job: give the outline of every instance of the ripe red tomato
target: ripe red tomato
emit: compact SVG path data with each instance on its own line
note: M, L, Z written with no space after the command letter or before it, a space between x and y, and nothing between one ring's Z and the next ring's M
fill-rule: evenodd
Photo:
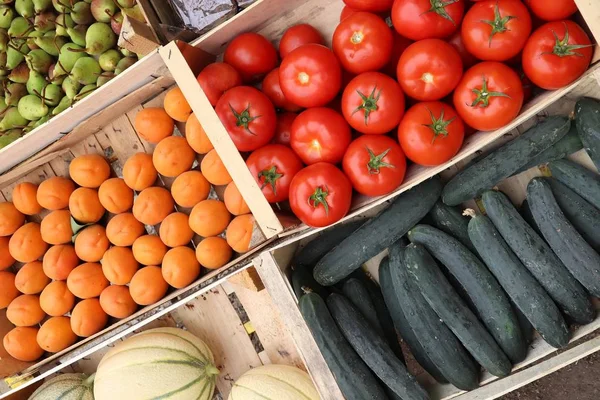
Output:
M355 74L370 71L375 71L384 67L389 61L392 53L393 41L393 36L391 31L383 19L375 14L364 12L357 12L340 22L333 35L333 51L340 61L344 69Z
M520 78L514 70L504 64L497 62L481 62L466 71L461 81L455 90L453 100L455 109L465 123L480 131L488 131L497 129L509 123L518 115L523 103L524 95Z
M525 2L529 7L532 13L534 14L539 18L545 21L557 21L569 18L573 14L578 10L577 6L573 0L555 0L551 1L541 0L525 0Z
M273 143L277 144L281 144L290 147L291 129L293 123L297 116L297 114L290 112L286 112L284 113L278 114L277 119L275 135L273 139Z
M255 180L261 187L262 192L269 203L275 203L287 200L289 197L289 187L294 176L304 167L301 161L291 148L278 144L270 144L253 151L247 160L246 164Z
M593 55L593 50L590 39L580 26L574 22L566 20L547 23L535 31L528 40L523 53L522 60L524 72L534 84L544 89L551 90L563 87L571 83L581 76L587 70Z
M238 86L227 91L219 100L215 109L216 113L232 139L236 147L240 151L252 151L269 143L273 137L275 132L276 120L275 108L266 95L253 87L243 86Z
M465 129L463 122L452 107L441 102L421 102L410 108L406 113L398 129L398 136L400 144L407 157L417 164L425 166L438 166L448 161L457 154L463 144Z
M279 79L279 68L275 68L275 69L268 73L264 79L262 85L262 90L267 96L271 101L276 108L281 109L288 111L295 112L300 111L302 108L294 104L287 99L283 93L280 86Z
M349 16L357 12L359 12L347 6L344 6L341 12L340 17L340 22L342 21Z
M474 65L478 62L477 58L470 53L469 53L464 44L461 33L460 31L457 31L448 39L448 43L452 45L459 54L463 63L463 68L467 69Z
M306 108L324 106L336 97L341 88L342 76L340 64L333 52L324 46L315 44L307 44L296 49L286 56L280 67L279 73L281 89L287 99L300 106Z
M463 41L467 50L477 58L482 60L497 61L503 61L508 60L517 55L523 48L532 28L531 17L525 5L518 0L487 0L476 3L467 13L464 18L461 32Z
M200 73L197 78L199 84L213 107L216 105L219 99L225 91L242 84L242 78L238 71L235 68L228 64L222 63L213 63L205 67Z
M341 114L330 108L321 107L306 110L297 117L292 125L290 143L292 148L297 153L304 163L308 165L320 162L326 162L335 164L341 161L346 150L351 140L351 132L348 124Z
M426 39L414 43L407 48L400 58L397 68L397 74L401 87L407 95L418 100L425 101L439 100L452 92L460 80L463 72L462 60L458 52L448 43L439 39Z
M343 163L343 169L356 191L367 196L381 196L390 193L401 185L404 179L406 170L406 158L400 146L392 139L386 136L376 136L366 135L358 138L351 143L344 156Z
M343 0L346 6L358 11L377 12L389 11L392 7L394 0Z
M392 51L390 59L388 63L381 71L395 79L396 77L397 66L401 56L404 52L413 42L413 41L402 36L393 29L393 44Z
M420 40L430 38L445 38L449 36L457 30L463 18L464 12L464 1L448 0L399 0L394 2L391 15L393 24L397 32L403 36L413 40Z
M290 186L289 195L289 200L292 211L303 223L312 227L322 227L333 224L343 218L349 212L352 196L352 185L343 172L332 164L322 162L306 167L296 174Z
M243 33L231 41L227 47L224 54L224 62L231 65L241 73L243 81L249 83L259 81L269 72L277 66L278 58L276 48L263 36L256 33Z
M404 113L405 105L404 95L399 85L395 80L380 72L367 72L359 75L351 81L345 89L342 98L342 109L344 117L351 127L362 133L369 134L385 134L395 128L400 122Z
M289 28L282 36L279 47L280 55L282 59L293 50L303 45L312 43L319 44L324 44L324 39L320 32L312 26L308 24L299 24Z

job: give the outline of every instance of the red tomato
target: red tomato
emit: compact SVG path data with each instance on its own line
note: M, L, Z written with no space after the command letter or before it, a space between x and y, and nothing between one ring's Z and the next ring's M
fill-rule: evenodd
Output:
M534 14L539 18L545 21L557 21L566 19L579 10L574 0L554 0L550 1L542 0L525 0L525 2L529 7L533 14Z
M301 110L301 107L298 106L287 100L281 89L279 81L279 68L275 68L275 69L268 73L264 79L262 85L262 90L272 102L276 108L285 110L287 111L296 112Z
M469 53L464 44L461 33L459 30L448 39L448 43L452 45L459 54L463 63L463 68L467 69L474 65L478 62L477 58L470 53Z
M231 65L241 73L244 82L255 82L260 80L269 72L277 66L278 58L276 48L263 36L256 33L243 33L231 41L227 47L224 54L224 62Z
M460 25L464 14L464 2L460 0L398 0L394 2L391 15L393 24L397 32L403 36L413 40L420 40L430 38L446 38L456 31Z
M344 91L342 99L342 109L344 117L351 127L362 133L369 134L386 134L399 124L404 113L405 105L404 96L400 87L396 81L381 72L367 72L359 75L350 82Z
M215 110L220 119L233 141L239 151L252 151L269 143L273 137L275 132L276 120L275 108L266 95L253 87L243 86L238 86L226 92L219 100L216 106Z
M281 89L287 99L300 106L306 108L324 106L336 97L341 87L342 74L339 62L331 50L324 46L315 44L307 44L296 49L286 56L281 65L279 73Z
M509 123L518 115L523 103L524 94L520 78L514 70L504 64L497 62L481 62L466 71L461 81L455 90L453 100L456 110L465 123L480 131L488 131L497 129Z
M392 7L394 0L343 0L346 6L353 9L358 11L377 12L389 11Z
M396 72L398 63L401 56L404 52L413 42L413 41L402 36L393 29L393 45L392 52L390 60L386 66L381 70L386 74L392 77L392 78L396 78Z
M274 135L273 143L277 144L281 144L290 147L291 129L293 123L297 116L297 114L290 112L286 112L281 114L278 114L277 119L275 137Z
M461 79L463 68L461 57L457 51L448 43L439 39L426 39L414 43L407 48L400 58L397 69L398 80L405 93L411 97L423 101L429 101L438 100L451 93Z
M340 15L340 22L342 21L346 18L355 13L358 12L358 11L351 8L347 6L344 6Z
M292 212L304 223L312 227L322 227L333 224L343 218L349 212L352 196L352 185L343 172L332 164L321 162L307 167L298 172L292 181L289 192L289 199Z
M390 193L402 184L406 170L406 158L399 145L392 139L386 136L369 136L360 136L350 144L344 156L343 163L343 169L356 191L367 196L381 196Z
M463 41L467 50L477 58L482 60L499 61L505 61L517 55L523 48L532 28L531 17L525 5L517 0L487 0L476 3L466 14L463 23L461 32Z
M287 200L289 197L289 190L292 179L304 167L301 161L292 149L283 145L275 144L271 144L260 148L251 153L246 162L247 166L255 180L261 187L263 193L269 203L275 203Z
M324 44L324 39L320 32L312 26L308 24L299 24L289 28L284 34L281 39L279 47L280 55L282 59L293 50L303 45L312 43L319 44Z
M333 49L335 54L339 59L344 69L356 74L369 71L375 71L384 67L389 61L392 53L393 41L393 36L391 31L385 22L382 18L374 14L363 12L357 12L340 22L333 35Z
M398 136L400 144L407 157L417 164L425 166L435 166L440 165L448 161L457 154L463 144L465 129L463 122L452 107L441 102L421 102L410 108L406 113L398 129Z
M537 86L549 90L561 88L573 82L585 72L590 64L593 54L593 50L590 39L580 26L574 22L566 20L547 23L535 31L528 40L522 55L523 69L529 79Z
M205 67L200 73L197 78L199 84L213 107L216 105L219 99L225 91L242 84L242 80L241 76L237 70L229 64L221 63L213 63Z
M292 126L290 143L292 148L298 154L305 164L314 164L320 162L326 162L335 164L341 161L346 150L351 140L351 133L349 125L341 115L333 109L321 107L322 108L311 108L301 113L295 120Z

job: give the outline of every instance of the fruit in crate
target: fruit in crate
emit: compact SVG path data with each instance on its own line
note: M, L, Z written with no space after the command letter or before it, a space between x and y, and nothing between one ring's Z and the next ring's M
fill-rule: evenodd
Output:
M292 366L272 364L274 365L266 365L254 368L244 374L234 383L228 399L257 400L267 398L293 400L318 400L320 397L310 377L306 372Z
M37 400L54 400L60 398L66 400L94 400L93 387L94 375L89 376L85 374L73 373L68 373L59 375L47 381L34 392L30 398Z
M130 337L112 348L103 358L98 366L94 384L94 395L96 400L128 399L139 400L163 396L207 400L212 398L215 388L216 378L219 372L215 365L213 354L207 345L199 338L189 332L174 328L159 328L145 331Z

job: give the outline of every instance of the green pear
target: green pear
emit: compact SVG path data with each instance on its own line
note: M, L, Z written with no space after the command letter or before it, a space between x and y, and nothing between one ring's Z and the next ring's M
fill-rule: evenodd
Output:
M50 0L32 0L34 6L34 10L36 14L42 13L43 12L51 8L52 6L52 1Z
M115 74L118 75L120 74L138 61L136 57L125 57L119 61L115 70Z
M10 39L9 37L6 29L0 28L0 51L5 52L7 51Z
M19 39L21 38L25 38L29 32L33 30L33 26L31 22L27 19L23 17L15 17L12 21L8 29L8 33L11 38L15 38Z
M122 56L118 50L111 49L101 54L98 60L99 64L103 71L112 72L116 69L118 62L121 60Z
M62 84L64 80L67 75L66 74L56 75L55 70L57 68L58 64L52 64L49 70L47 80L51 83L59 85L63 85Z
M7 51L7 59L6 66L8 69L12 69L16 68L19 64L25 60L25 56L30 50L25 41L21 41L20 45L18 40L13 44L9 43Z
M55 84L50 84L45 87L43 94L43 98L45 103L49 106L54 107L58 105L60 101L65 95L62 90L61 87Z
M0 149L1 149L7 146L17 140L21 137L23 133L21 129L11 129L9 130L4 132L0 134Z
M86 34L88 30L88 26L84 25L76 25L75 27L71 28L67 28L67 32L73 43L74 43L80 46L85 46L86 44Z
M97 80L102 71L99 65L98 61L91 57L84 57L77 60L71 72L71 76L82 85L87 85L94 84Z
M99 55L116 46L117 42L117 37L108 23L96 22L89 27L86 33L86 50L89 55Z
M0 131L4 131L15 128L27 126L28 120L23 117L19 112L17 107L9 107L4 114L2 121L0 121Z
M70 99L74 99L77 94L78 94L80 90L82 85L71 77L67 76L64 80L62 84L62 88L68 98L69 97Z
M26 83L29 78L29 73L30 69L27 63L23 62L22 63L17 66L18 67L13 68L8 76L8 79L13 82L20 83Z
M32 18L35 14L33 2L32 0L15 0L15 4L14 5L16 12L20 15L25 18Z
M118 47L119 51L126 57L135 56L135 53L125 48Z
M35 29L43 33L56 29L56 14L50 11L46 11L36 15L34 22Z
M35 42L35 39L43 36L43 32L42 32L35 30L28 34L28 36L26 40L27 46L28 46L30 50L39 49L39 48Z
M22 117L30 121L38 120L43 117L49 113L48 107L41 98L35 95L26 95L20 99L17 108Z
M112 17L114 16L118 9L117 5L115 4L113 0L92 0L91 5L91 10L93 17L99 22L109 23Z
M11 83L6 86L5 91L5 100L8 106L17 106L21 98L27 95L27 89L25 84L19 83Z
M136 19L137 20L141 22L146 22L145 19L144 15L139 5L140 4L135 4L133 7L127 8L122 9L122 12L130 18Z
M0 5L0 28L7 29L9 28L14 17L14 12L13 8L7 5Z
M136 0L116 0L119 7L122 8L129 8L133 7L136 3Z
M49 54L55 57L59 55L61 49L67 42L66 38L60 36L56 36L54 31L48 31L43 37L34 39L37 46Z
M95 91L97 88L96 84L91 84L84 86L80 91L75 97L74 101L78 101L86 97Z
M72 19L70 14L59 14L56 18L55 22L56 28L56 35L61 36L68 37L69 35L67 31L68 28L74 28L75 24Z
M30 70L29 78L26 84L26 89L28 94L33 95L41 95L48 83L43 75L36 71Z
M91 11L91 6L87 3L83 1L76 3L73 7L70 15L76 25L77 24L88 25L94 22L94 18Z
M97 81L96 83L97 87L100 87L104 85L114 78L115 76L114 74L110 73L104 73L99 76Z
M29 68L44 74L47 74L51 65L53 64L53 58L47 53L41 49L36 49L29 52L25 57L26 61L28 64Z
M0 96L0 115L2 115L8 107L8 106L6 103L5 97L4 96Z
M70 73L77 60L84 57L88 57L84 51L83 47L73 43L67 43L61 47L58 59L58 63L62 69L67 73ZM60 72L55 70L55 74L60 75Z
M49 112L49 113L38 120L36 121L32 121L30 122L32 129L32 130L44 124L50 120L52 116L51 112Z
M53 108L52 115L57 115L69 108L71 107L73 101L72 99L66 96L62 98L57 107Z
M52 3L55 10L59 13L63 13L70 12L71 10L71 5L76 2L75 1L65 0L52 0Z
M123 13L119 11L112 17L110 23L114 33L118 36L119 36L122 29L123 22L124 18Z

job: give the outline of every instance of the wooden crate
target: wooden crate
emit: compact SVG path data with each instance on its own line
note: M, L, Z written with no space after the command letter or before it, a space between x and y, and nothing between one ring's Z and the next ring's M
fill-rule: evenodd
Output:
M420 370L416 378L427 388L433 400L492 400L543 377L600 350L600 337L595 337L587 341L580 341L587 335L600 329L600 314L592 323L572 329L571 345L567 350L558 351L546 343L537 333L529 348L528 356L524 361L514 366L512 374L506 378L500 379L486 372L482 375L480 388L466 393L449 384L438 384L427 374ZM297 306L297 300L289 283L290 266L293 255L304 244L318 237L315 231L296 233L290 237L281 239L274 243L269 250L262 253L254 261L257 270L267 289L275 300L281 317L288 326L300 351L305 357L308 368L316 373L325 370L327 366L310 335L308 328L304 322ZM510 140L536 123L539 117L550 115L568 115L573 111L576 100L584 96L600 99L600 75L595 73L583 79L579 85L561 99L492 144L481 150L487 152ZM534 168L502 181L497 187L511 198L514 204L520 205L525 198L527 185L534 176L549 176L548 168ZM315 381L324 400L344 399L329 372L322 375L320 380ZM386 250L364 264L364 268L378 281L378 269L380 261L388 254ZM586 152L582 150L568 157L593 171L598 172ZM446 181L477 155L473 155L440 174ZM388 205L388 201L353 217L361 218L374 216ZM464 207L479 210L477 201L469 201ZM600 311L600 299L594 299L595 306Z

